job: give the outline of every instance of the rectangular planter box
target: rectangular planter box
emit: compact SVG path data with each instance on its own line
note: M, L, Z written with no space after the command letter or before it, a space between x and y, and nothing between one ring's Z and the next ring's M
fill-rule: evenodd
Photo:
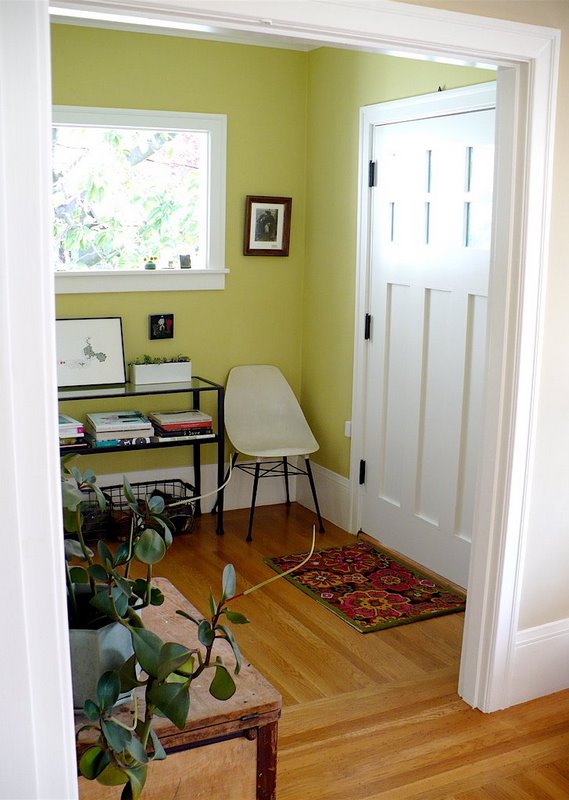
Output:
M191 380L191 361L189 362L175 362L159 364L130 365L130 381L134 384L162 384L182 382L187 382Z

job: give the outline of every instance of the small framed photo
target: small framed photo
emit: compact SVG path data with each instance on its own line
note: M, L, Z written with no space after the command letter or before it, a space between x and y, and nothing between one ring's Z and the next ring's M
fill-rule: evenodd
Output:
M157 314L155 315L149 315L149 340L170 339L174 337L174 314Z
M288 256L289 249L292 203L292 197L246 196L244 255L273 256Z
M59 387L100 386L126 383L126 378L121 317L107 317L103 318L86 318L56 319L57 378Z

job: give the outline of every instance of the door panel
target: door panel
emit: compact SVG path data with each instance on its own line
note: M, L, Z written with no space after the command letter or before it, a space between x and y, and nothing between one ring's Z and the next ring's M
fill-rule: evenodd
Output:
M365 436L366 483L363 492L361 528L391 547L465 587L467 581L485 365L485 339L492 201L494 109L376 126L373 135L373 158L377 163L377 186L372 190L369 289L373 326L367 357Z

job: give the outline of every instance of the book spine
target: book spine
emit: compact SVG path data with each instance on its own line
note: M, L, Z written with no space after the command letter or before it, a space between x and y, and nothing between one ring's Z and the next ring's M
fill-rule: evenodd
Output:
M116 447L127 447L132 445L149 444L152 440L152 436L141 436L125 438L117 438L102 440L97 440L87 434L87 440L91 447L95 448Z
M87 434L95 440L122 439L132 439L140 437L146 437L150 436L155 432L151 426L137 429L123 429L116 431L97 431L89 425L87 425Z
M204 435L213 435L213 431L211 427L196 429L165 429L159 426L155 426L154 431L155 435L167 438L167 437L178 436L188 438Z
M211 428L211 421L206 421L202 422L188 422L160 423L155 423L164 430L202 430L206 428Z
M164 436L156 435L152 437L152 442L157 443L162 443L183 442L190 444L196 440L214 439L214 434L212 432L204 434L198 434L189 436L187 435L179 435L181 436L172 435Z
M103 418L99 418L87 415L87 426L98 432L108 432L121 431L129 429L136 430L151 427L150 420L143 415L126 415L122 417Z

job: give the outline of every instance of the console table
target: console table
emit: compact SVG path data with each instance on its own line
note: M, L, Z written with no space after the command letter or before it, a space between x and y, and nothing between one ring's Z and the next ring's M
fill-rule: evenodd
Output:
M96 386L60 388L58 392L59 402L114 398L126 398L133 399L144 396L157 395L189 394L192 408L199 409L202 394L213 393L216 399L215 429L213 435L206 440L192 441L159 442L100 448L91 447L87 444L82 448L60 447L61 453L94 454L184 446L193 447L194 487L196 495L201 495L201 446L212 443L217 443L217 485L221 486L224 481L224 399L225 391L223 386L196 375L190 381L167 384L136 384L128 383L110 386ZM216 532L223 535L223 489L217 493L217 519ZM201 506L198 500L196 504L196 515L201 514Z
M281 696L256 669L244 659L240 673L236 678L237 691L228 701L216 701L208 692L209 680L202 675L192 683L190 710L184 730L179 730L166 718L156 718L154 727L168 755L165 760L150 765L141 800L269 800L276 800L277 731L281 708ZM165 595L165 603L159 607L145 609L145 625L159 635L163 641L177 641L191 647L198 647L196 627L175 613L176 609L181 609L199 618L203 617L168 580L157 578L155 583ZM119 800L122 786L110 787L79 777L79 800ZM217 641L216 646L226 665L232 670L235 660L227 641ZM117 708L117 716L126 723L131 724L132 714L129 704ZM79 751L89 744L82 734L78 746ZM86 719L80 714L76 714L76 725L80 726Z

